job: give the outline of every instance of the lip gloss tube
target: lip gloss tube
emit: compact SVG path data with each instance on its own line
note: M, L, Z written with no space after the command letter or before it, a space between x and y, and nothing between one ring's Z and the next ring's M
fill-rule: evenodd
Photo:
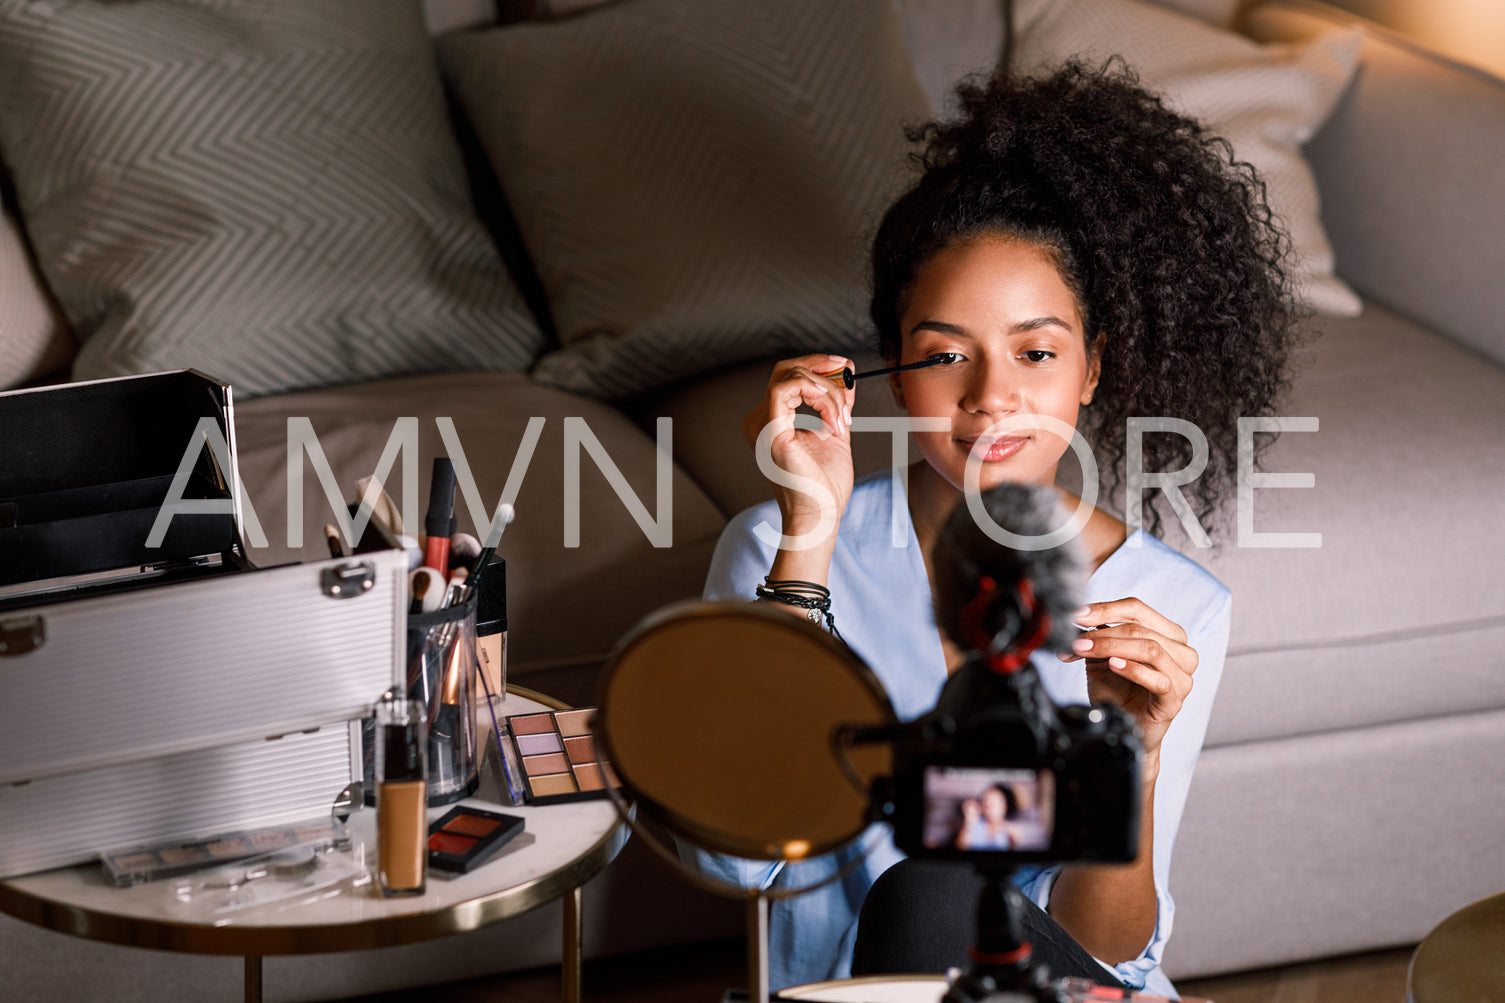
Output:
M426 720L422 701L396 698L379 701L376 710L376 783L378 884L383 897L422 895L426 886L426 780Z

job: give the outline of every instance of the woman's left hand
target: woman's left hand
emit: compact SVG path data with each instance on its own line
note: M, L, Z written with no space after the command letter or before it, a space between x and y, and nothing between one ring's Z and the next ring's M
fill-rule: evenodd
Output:
M1072 652L1058 656L1065 662L1085 657L1089 700L1115 703L1135 718L1139 726L1147 762L1158 770L1159 748L1165 733L1191 691L1198 662L1198 652L1187 644L1186 631L1137 598L1090 604L1075 615L1074 621L1084 627L1097 627L1074 642Z

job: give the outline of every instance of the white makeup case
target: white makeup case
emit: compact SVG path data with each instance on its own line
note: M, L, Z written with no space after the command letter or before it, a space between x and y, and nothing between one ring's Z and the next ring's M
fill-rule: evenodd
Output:
M406 555L367 532L372 551L345 558L257 570L245 559L230 387L186 371L0 394L0 877L87 861L106 849L300 820L327 814L340 791L361 777L359 721L400 677L405 645ZM175 514L159 547L145 546L166 497L192 499L217 511ZM185 481L177 469L195 441L201 446ZM215 458L215 429L226 446Z

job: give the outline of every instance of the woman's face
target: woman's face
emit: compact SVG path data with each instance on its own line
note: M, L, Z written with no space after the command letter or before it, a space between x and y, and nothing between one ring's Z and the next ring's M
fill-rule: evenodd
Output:
M1097 355L1088 356L1077 302L1048 256L1033 245L1002 237L986 237L950 246L930 258L919 270L901 321L902 363L918 362L939 352L956 353L959 361L891 376L897 399L912 417L947 417L951 430L913 433L924 459L953 487L962 490L968 458L974 454L981 465L982 490L1007 481L1053 485L1057 464L1069 444L1061 436L1026 423L999 436L986 434L997 422L1019 415L1045 415L1075 428L1080 406L1090 401L1099 373Z
M982 797L982 815L989 823L999 823L1005 820L1007 815L1007 800L1004 794L997 788L989 788Z

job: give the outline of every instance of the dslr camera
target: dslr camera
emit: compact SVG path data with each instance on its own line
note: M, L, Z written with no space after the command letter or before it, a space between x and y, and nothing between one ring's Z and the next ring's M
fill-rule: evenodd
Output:
M968 860L986 866L1083 861L1126 862L1136 858L1140 820L1140 742L1133 720L1115 704L1059 706L1050 698L1029 659L1035 651L1065 651L1079 632L1071 618L1079 603L1083 566L1073 546L1012 550L988 537L965 505L958 505L936 545L936 623L966 655L966 661L947 681L933 711L886 734L893 751L893 775L876 782L873 799L875 816L892 824L896 845L911 857ZM984 504L994 523L1025 539L1045 537L1060 521L1060 509L1051 490L1020 485L1003 485L984 494Z

